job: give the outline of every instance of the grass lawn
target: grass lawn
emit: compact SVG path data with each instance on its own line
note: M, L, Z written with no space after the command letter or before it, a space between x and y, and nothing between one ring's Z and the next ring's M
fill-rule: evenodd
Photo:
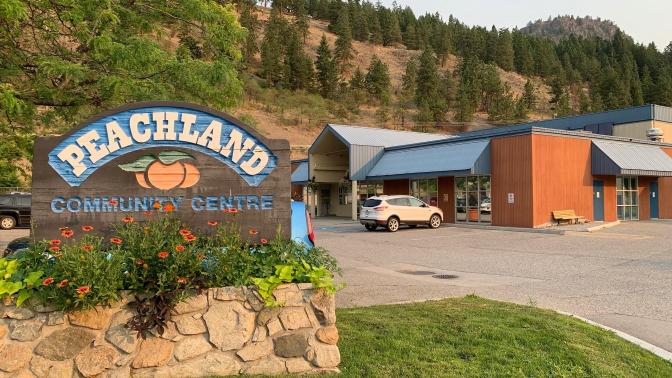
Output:
M583 322L551 311L483 299L473 296L469 297L400 305L389 305L339 310L337 323L341 337L339 344L342 360L340 368L345 377L437 377L450 376L497 377L501 376L564 377L672 377L672 364L606 331Z

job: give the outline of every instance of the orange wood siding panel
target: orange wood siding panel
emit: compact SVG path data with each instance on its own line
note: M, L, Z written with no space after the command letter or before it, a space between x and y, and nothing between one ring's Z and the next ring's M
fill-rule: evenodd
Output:
M498 226L533 227L532 157L532 135L521 135L517 136L495 138L491 139L491 160L492 212L492 224ZM508 193L514 193L514 203L508 203Z
M639 218L641 220L650 220L650 201L649 197L650 193L649 186L651 181L657 180L657 177L647 177L640 176L638 179Z
M443 211L444 217L443 221L446 223L455 223L455 205L454 182L454 177L450 176L444 177L438 177L438 207Z
M385 180L383 186L383 190L385 195L408 195L410 191L409 180L407 179L400 179L398 180Z
M658 181L659 189L659 219L672 219L672 177L660 177ZM662 148L662 150L672 157L672 148Z
M591 171L591 139L543 135L532 135L532 165L534 206L533 225L540 226L553 222L552 211L571 209L579 216L583 216L588 220L593 220L593 177ZM605 200L605 211L607 206Z

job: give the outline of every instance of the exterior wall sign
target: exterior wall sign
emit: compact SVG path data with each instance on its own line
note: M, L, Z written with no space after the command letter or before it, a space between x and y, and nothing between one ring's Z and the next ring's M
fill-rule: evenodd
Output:
M36 223L36 236L45 238L58 233L58 227L71 227L81 223L106 228L123 214L134 213L137 217L168 205L181 217L195 227L203 227L207 222L220 220L231 209L236 209L237 222L258 229L268 226L268 236L273 236L279 224L283 233L289 234L290 217L289 144L284 140L267 140L227 114L187 103L159 102L133 104L101 114L85 122L65 136L37 138L35 145L33 168L33 218Z
M513 204L515 201L515 197L514 193L508 193L507 198L508 205L509 204Z

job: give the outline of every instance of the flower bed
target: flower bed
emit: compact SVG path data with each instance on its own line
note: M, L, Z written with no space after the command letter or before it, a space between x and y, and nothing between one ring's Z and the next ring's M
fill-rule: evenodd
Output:
M174 371L187 372L204 362L183 364L188 358L177 355L178 344L188 338L207 360L205 365L222 366L222 371L203 373L224 375L245 372L279 373L303 369L310 370L336 367L338 348L325 346L314 340L333 340L336 333L333 313L334 273L339 271L335 261L324 249L312 248L277 236L259 235L256 229L238 230L235 220L237 212L227 211L224 219L208 221L209 229L196 231L185 228L179 219L171 216L172 208L155 208L155 212L144 212L140 220L127 215L103 237L90 226L63 227L60 239L36 242L29 249L7 259L0 259L0 295L5 305L2 316L11 319L0 324L0 359L24 361L30 353L30 369L37 375L32 365L66 366L41 360L57 361L72 360L82 375L89 375L87 366L82 368L76 359L89 359L109 371L112 367L139 369L172 365L185 365L187 370L159 369L151 374L170 374ZM66 358L50 360L41 353L42 337L51 326L70 329L58 342L70 340L89 340ZM191 312L190 325L201 324L198 333L184 333L172 317L186 314L180 309L195 302L203 305ZM109 330L126 331L121 337L127 342L135 337L140 339L140 351L130 351L110 340ZM157 348L164 352L164 360L148 365L142 361L143 347L147 352ZM0 368L4 372L19 370L27 365L18 363ZM293 353L278 352L278 345L291 340L286 348L296 348ZM247 359L248 347L256 351L254 359ZM315 297L329 311L316 307ZM101 332L82 331L79 326ZM332 335L324 339L315 333ZM82 366L93 364L82 360ZM95 328L89 325L95 319Z

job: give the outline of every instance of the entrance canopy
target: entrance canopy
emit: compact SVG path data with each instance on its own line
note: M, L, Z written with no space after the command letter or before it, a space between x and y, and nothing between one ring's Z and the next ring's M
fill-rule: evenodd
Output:
M443 143L399 149L386 150L384 154L374 167L368 173L366 180L404 178L430 176L481 175L490 175L490 153L489 140L477 140L473 141L454 143Z
M302 161L298 166L292 174L291 177L291 184L306 184L309 180L308 161Z
M644 176L672 176L672 159L659 146L648 144L641 144L602 140L593 140L591 149L592 171L592 175L613 175L617 176L621 175Z

